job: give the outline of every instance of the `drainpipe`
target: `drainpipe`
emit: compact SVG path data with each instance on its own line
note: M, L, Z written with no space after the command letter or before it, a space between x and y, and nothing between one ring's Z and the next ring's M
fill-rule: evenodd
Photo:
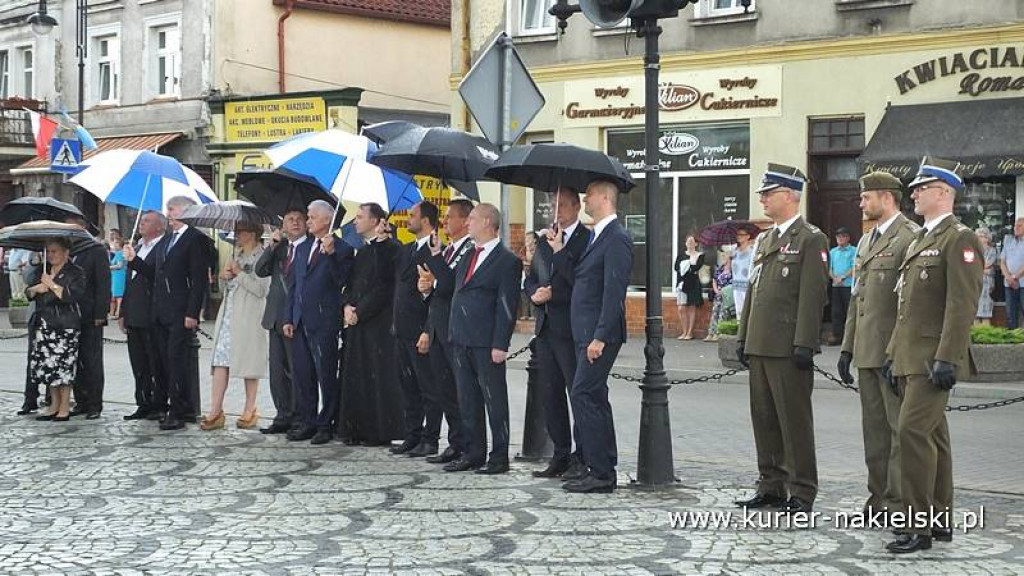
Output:
M462 77L465 78L471 68L472 64L471 33L471 0L463 0L463 8L461 16L461 20L462 36L461 41L462 63ZM462 122L465 131L470 132L472 125L471 114L467 105L463 105L463 117Z
M292 15L295 0L286 0L284 12L278 20L278 77L279 93L286 94L286 69L285 46L285 21Z

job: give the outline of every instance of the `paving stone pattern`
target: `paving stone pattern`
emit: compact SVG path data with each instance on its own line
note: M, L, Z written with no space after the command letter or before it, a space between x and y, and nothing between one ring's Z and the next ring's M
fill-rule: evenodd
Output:
M958 493L957 506L974 509L985 506L985 527L912 557L892 557L882 549L891 536L885 531L820 527L813 529L672 529L671 512L732 510L732 500L750 492L749 471L710 464L682 463L676 466L683 481L675 489L655 492L625 487L611 495L570 495L561 490L558 482L533 479L529 473L536 465L515 463L511 474L497 477L445 473L421 460L392 456L381 448L317 447L244 431L160 433L153 422L122 422L123 410L108 410L102 420L55 424L13 416L19 397L0 393L0 574L245 574L252 575L397 574L589 575L716 574L787 575L898 574L902 576L946 574L1024 575L1024 497L972 491ZM856 484L831 482L823 486L817 510L854 512L860 505L863 490ZM618 479L625 486L634 470L626 468Z

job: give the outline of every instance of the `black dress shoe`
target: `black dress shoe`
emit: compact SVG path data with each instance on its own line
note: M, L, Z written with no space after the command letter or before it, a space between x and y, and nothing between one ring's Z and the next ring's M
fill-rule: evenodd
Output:
M563 489L571 493L611 493L616 489L617 483L615 478L608 480L601 479L589 474L582 479L568 482L563 485Z
M170 416L168 416L160 423L159 428L165 431L180 430L185 428L185 423L182 419Z
M422 442L414 448L406 453L406 456L415 458L416 457L424 457L437 454L439 450L437 443L430 443Z
M271 435L284 434L288 432L290 428L288 425L277 423L272 423L269 427L261 428L260 431L261 434Z
M312 427L304 427L293 430L288 433L287 438L290 441L303 441L310 440L317 434L317 430Z
M459 472L478 469L482 467L485 463L481 462L476 463L463 458L460 458L445 465L442 469L446 472Z
M332 435L329 430L318 430L311 440L311 445L321 445L329 443L331 439Z
M403 443L397 446L392 446L390 449L390 453L398 455L407 453L416 448L419 443L418 441L405 440Z
M552 459L546 468L542 470L532 472L532 476L536 478L554 478L559 477L568 470L570 466L569 459L565 458L560 458L558 459Z
M491 475L503 474L509 472L510 467L508 462L499 463L491 462L484 467L476 470L474 474Z
M746 500L738 500L733 503L742 508L754 509L768 507L781 507L788 503L785 497L768 494L757 493L753 497Z
M932 548L932 537L927 535L908 534L904 534L886 546L886 549L890 552L898 554L909 553L915 552L921 550L926 550Z
M69 417L74 417L87 414L88 413L84 410L77 407L73 409L69 412Z
M36 416L35 419L37 421L51 421L55 418L55 414L41 414L43 415Z
M802 500L798 498L791 498L784 504L779 507L779 511L787 514L803 512L803 513L810 514L813 509L813 504Z
M140 407L134 412L128 415L123 416L123 421L128 421L141 420L145 418L149 415L149 411Z
M100 418L102 413L93 411L92 412L88 412L86 415L86 419L89 420L96 420Z
M55 422L69 422L70 420L70 415L66 416L53 416L52 421Z
M34 405L23 405L21 409L16 412L17 416L23 416L31 414L38 411L39 407Z
M949 528L933 528L931 534L932 540L940 542L952 542L953 538L953 530Z
M158 410L153 410L148 413L145 417L146 420L151 421L160 421L166 419L166 411Z
M189 415L191 416L186 416L181 419L185 422L188 423L196 424L198 420L196 416L194 415Z
M580 460L571 460L571 462L568 469L561 474L561 479L564 481L568 481L581 480L587 475L588 471L587 466Z
M439 455L429 456L426 458L426 462L433 464L446 464L456 460L460 457L461 453L449 446L446 450Z

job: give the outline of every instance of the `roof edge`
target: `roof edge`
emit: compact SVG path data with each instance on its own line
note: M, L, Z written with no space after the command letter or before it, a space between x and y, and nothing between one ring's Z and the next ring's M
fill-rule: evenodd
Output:
M367 9L318 3L313 0L295 0L294 4L295 8L349 15L358 16L373 19L427 25L442 28L450 28L451 24L450 16L447 20L434 19L401 14L397 14ZM285 0L273 0L274 4L280 6L285 5Z

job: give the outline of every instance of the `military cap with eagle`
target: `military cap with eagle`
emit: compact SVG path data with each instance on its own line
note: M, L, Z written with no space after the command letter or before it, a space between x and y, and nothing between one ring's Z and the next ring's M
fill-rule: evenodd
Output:
M769 163L767 169L762 178L760 188L756 190L756 193L761 194L769 192L779 188L788 188L797 192L802 192L807 182L806 176L798 169L794 167L773 163Z
M963 192L965 188L962 177L957 172L960 164L956 161L927 156L922 159L920 167L915 178L908 186L909 189L932 182L941 181L947 184L953 188L958 192Z

